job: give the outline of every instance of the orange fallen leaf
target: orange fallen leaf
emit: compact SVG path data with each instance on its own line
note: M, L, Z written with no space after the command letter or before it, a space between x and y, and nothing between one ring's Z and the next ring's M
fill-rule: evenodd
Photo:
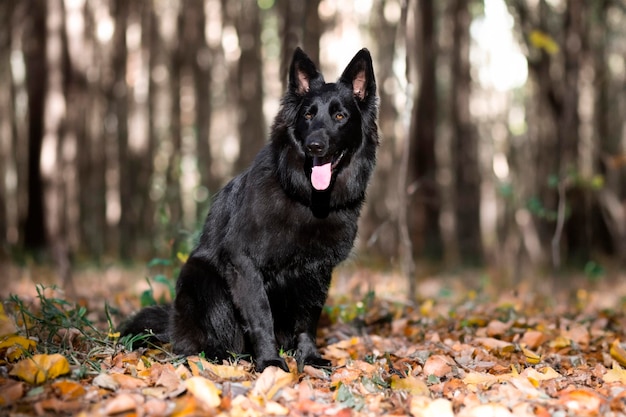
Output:
M64 380L60 381L57 381L52 384L52 388L56 391L59 396L64 399L75 399L81 397L86 394L85 388L79 383L74 381L68 380Z
M69 364L66 358L59 354L38 354L28 358L24 359L15 364L14 368L10 371L10 375L15 376L31 384L40 384L46 381L68 373L70 372Z
M19 382L11 379L0 378L0 407L7 406L12 404L21 398L24 394L24 386L23 382Z
M111 374L112 379L119 385L119 388L126 389L131 389L129 390L140 388L147 386L146 382L138 378L129 375L123 374Z
M219 406L221 402L221 398L220 397L221 391L212 381L200 376L194 376L184 382L187 389L195 398L211 408L215 408Z
M434 375L438 377L442 377L452 371L452 364L454 364L452 359L444 355L431 355L426 361L423 367L423 373L428 376L430 375Z
M524 345L531 349L535 349L545 342L547 338L546 334L540 331L536 330L527 330L524 334L520 340L520 345Z
M575 389L561 393L559 402L573 412L579 414L585 414L598 415L601 406L606 400L598 394L598 393L583 389Z

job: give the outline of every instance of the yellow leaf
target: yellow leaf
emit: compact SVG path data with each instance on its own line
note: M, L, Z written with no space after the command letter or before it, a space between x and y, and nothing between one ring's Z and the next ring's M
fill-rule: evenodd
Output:
M14 323L5 312L3 304L0 303L0 336L2 336L14 333L17 330Z
M200 376L194 376L185 381L185 385L188 391L198 400L204 403L211 408L215 408L219 406L221 402L221 398L220 397L221 391L212 381Z
M557 42L548 34L542 31L538 30L533 30L530 34L529 39L531 44L536 48L545 50L549 54L554 54L559 52L559 46Z
M537 364L542 361L541 360L541 356L530 350L522 347L522 351L525 357L527 362L531 364Z
M22 356L23 356L24 351L32 351L36 346L36 342L30 339L25 338L21 336L15 335L4 337L0 343L0 350L7 348L6 354L6 358L10 361L14 361Z
M548 344L550 347L556 349L560 349L571 346L571 341L570 339L563 336L558 336Z
M617 361L620 365L625 366L626 366L626 351L621 345L619 339L616 339L611 345L610 349L610 353L611 357Z
M177 255L178 260L182 263L186 263L189 257L189 254L187 253L178 252Z
M391 379L391 388L394 390L402 390L406 391L412 395L429 395L430 393L428 388L425 382L420 379L413 376L409 376L402 378L397 375L393 375Z
M434 300L432 299L426 299L420 306L420 315L423 316L429 316L432 312L434 305Z
M617 361L614 361L613 364L612 369L607 372L602 378L606 383L617 382L624 384L626 384L626 371L621 367Z
M70 372L69 364L66 358L59 354L38 354L28 358L24 359L15 364L10 374L32 384L40 384L48 380L53 379L59 376Z

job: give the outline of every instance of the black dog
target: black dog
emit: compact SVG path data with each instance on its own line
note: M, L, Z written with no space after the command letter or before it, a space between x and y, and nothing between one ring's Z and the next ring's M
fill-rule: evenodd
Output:
M122 334L136 334L151 329L160 341L171 341L175 353L189 355L204 352L209 359L224 359L235 353L251 353L256 361L256 370L261 371L268 366L276 366L288 371L287 363L279 355L279 348L295 350L299 365L329 366L330 362L321 357L316 346L316 326L327 297L333 268L350 254L357 231L357 223L369 179L374 168L378 143L376 86L370 53L365 49L358 52L347 67L337 83L326 83L314 64L300 48L295 51L290 68L288 88L272 127L270 142L261 150L251 167L228 183L215 198L198 244L183 267L177 282L174 306L149 307L141 311L125 325Z

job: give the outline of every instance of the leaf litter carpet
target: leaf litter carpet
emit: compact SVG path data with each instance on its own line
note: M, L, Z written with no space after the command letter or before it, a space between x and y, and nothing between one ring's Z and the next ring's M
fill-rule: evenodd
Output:
M387 278L374 273L354 270L342 273L344 283L336 285L320 323L318 343L324 356L333 361L332 369L318 369L307 366L299 370L291 352L283 352L292 372L271 367L258 375L248 357L235 357L223 363L212 363L201 356L177 357L168 353L167 348L131 349L120 344L114 326L138 307L138 290L108 283L100 288L95 283L78 302L64 300L62 291L46 287L17 288L17 296L5 296L0 318L0 415L19 416L77 415L82 416L427 416L626 416L626 288L623 277L593 285L586 281L567 290L551 293L521 286L514 291L497 291L490 283L467 284L465 280L437 278L421 283L419 301L408 303Z

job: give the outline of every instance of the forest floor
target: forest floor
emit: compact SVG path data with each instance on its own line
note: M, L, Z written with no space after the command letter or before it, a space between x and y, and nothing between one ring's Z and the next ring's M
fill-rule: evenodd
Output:
M493 273L468 273L419 279L419 301L406 302L406 283L395 276L352 267L339 270L320 325L318 342L323 356L332 361L332 369L298 368L289 351L284 353L291 370L290 374L272 366L259 375L245 356L222 363L210 363L200 356L178 358L159 348L131 350L128 339L121 344L114 326L138 308L142 294L157 299L169 297L169 286L140 279L147 271L113 268L76 274L77 301L67 299L62 291L33 282L54 283L53 274L43 269L5 269L0 296L4 301L0 316L0 415L17 416L65 415L94 416L369 416L626 416L626 276L622 273L592 281L582 277L559 277L558 283L538 279L515 286L514 290L503 288Z

